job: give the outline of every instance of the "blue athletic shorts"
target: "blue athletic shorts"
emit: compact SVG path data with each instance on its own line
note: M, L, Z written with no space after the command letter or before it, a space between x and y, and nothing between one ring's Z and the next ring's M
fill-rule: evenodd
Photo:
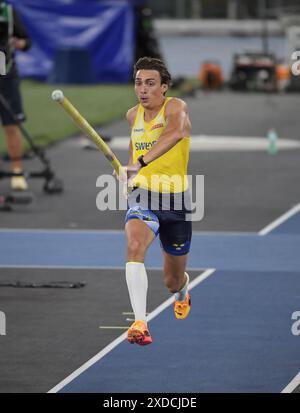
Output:
M159 235L161 246L166 253L177 256L188 254L190 248L192 233L192 222L186 219L186 213L189 211L184 208L180 210L174 209L174 205L167 210L162 208L161 202L153 209L149 209L149 204L145 205L144 203L140 204L135 203L131 195L128 201L129 207L125 219L125 223L132 219L141 219L154 232L155 236ZM150 191L146 191L151 195Z

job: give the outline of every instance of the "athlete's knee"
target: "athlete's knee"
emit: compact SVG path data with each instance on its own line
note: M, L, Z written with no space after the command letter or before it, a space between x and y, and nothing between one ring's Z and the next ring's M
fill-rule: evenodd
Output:
M15 124L11 123L9 124L3 125L3 128L5 133L8 138L13 137L17 135L20 135L20 132L18 126Z
M127 250L128 254L128 257L131 257L131 259L135 259L139 258L144 257L145 254L147 249L147 246L145 241L136 239L129 239L128 242Z

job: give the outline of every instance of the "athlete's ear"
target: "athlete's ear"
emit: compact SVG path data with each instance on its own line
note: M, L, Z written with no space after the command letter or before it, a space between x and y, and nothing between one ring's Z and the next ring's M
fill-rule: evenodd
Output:
M168 85L166 84L162 84L163 89L164 93L168 90Z

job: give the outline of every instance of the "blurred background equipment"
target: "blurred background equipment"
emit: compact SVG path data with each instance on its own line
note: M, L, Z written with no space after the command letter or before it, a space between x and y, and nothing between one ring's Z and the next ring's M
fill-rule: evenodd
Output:
M71 289L81 288L85 287L86 283L87 282L81 282L59 281L38 282L26 281L21 280L23 281L17 280L19 281L1 281L0 284L0 288L3 287L24 288L55 288L60 289L64 288Z
M221 65L217 62L211 61L205 61L201 66L198 76L198 80L199 80L201 85L204 90L218 90L222 88L224 81Z
M0 212L9 212L13 210L16 206L23 206L31 204L34 200L34 198L33 194L27 191L21 192L14 191L8 194L1 194L0 197ZM1 170L0 172L0 180L1 178Z
M276 68L276 88L278 92L281 92L286 91L291 81L291 73L289 65L288 65L282 60L277 63Z
M153 0L149 0L148 4L152 9L154 17L154 26L158 34L162 52L170 67L173 76L197 76L199 69L199 62L210 60L220 62L226 82L230 80L232 72L232 60L234 55L249 52L261 53L265 55L273 55L276 61L280 61L287 67L291 62L291 54L295 49L288 46L290 42L288 33L291 27L300 27L300 2L296 0L179 0L167 0L160 2ZM259 74L263 79L267 73L263 72Z
M153 24L153 17L151 8L148 7L146 1L140 1L135 8L136 35L135 50L135 62L140 58L145 56L162 59L162 55L160 49L158 40L155 31Z
M276 91L276 61L274 56L270 54L268 55L261 53L247 52L249 53L237 54L234 57L233 68L230 81L230 85L233 90L252 91Z
M39 178L44 179L43 189L47 194L61 193L63 190L63 182L61 179L57 178L51 166L50 161L47 157L44 149L39 146L35 144L34 140L25 128L22 123L13 112L9 104L0 92L0 103L10 114L14 120L16 125L20 130L23 136L29 145L31 150L38 159L40 160L44 167L41 171L36 171L26 172L26 177L31 178ZM14 176L19 176L20 174L14 172L10 172L2 170L0 172L0 178L10 178Z

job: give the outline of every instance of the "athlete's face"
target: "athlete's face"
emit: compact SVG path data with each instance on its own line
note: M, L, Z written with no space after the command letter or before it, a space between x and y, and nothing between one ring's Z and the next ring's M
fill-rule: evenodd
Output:
M139 70L136 75L135 80L135 92L142 106L147 109L151 109L161 104L164 99L164 94L169 87L165 84L161 84L160 73L156 70Z

